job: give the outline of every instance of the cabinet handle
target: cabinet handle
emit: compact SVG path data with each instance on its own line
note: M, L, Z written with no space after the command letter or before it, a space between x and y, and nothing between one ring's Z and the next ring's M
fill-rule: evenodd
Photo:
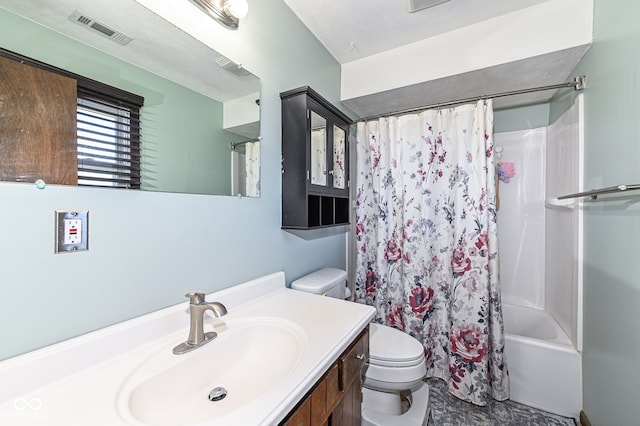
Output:
M359 371L361 383L362 382L366 379L365 378L366 370L368 366L365 353L361 353L361 354L356 355L356 360L357 358L360 362L360 373Z

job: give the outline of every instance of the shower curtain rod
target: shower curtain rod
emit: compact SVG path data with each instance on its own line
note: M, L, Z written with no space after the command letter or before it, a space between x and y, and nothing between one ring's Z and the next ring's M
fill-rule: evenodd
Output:
M262 136L258 136L258 137L242 141L236 142L232 142L231 141L230 146L233 151L238 145L243 145L248 143L257 142L262 140Z
M389 116L406 114L425 110L433 108L438 108L462 104L485 99L511 96L549 90L572 87L575 90L582 90L585 86L585 76L577 76L573 81L569 82L551 85L511 91L488 95L479 96L439 103L408 109L368 117L358 120L361 121L366 121Z

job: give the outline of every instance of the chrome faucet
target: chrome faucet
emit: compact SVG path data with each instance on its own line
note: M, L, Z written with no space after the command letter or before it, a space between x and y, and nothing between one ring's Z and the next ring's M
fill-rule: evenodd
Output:
M184 295L190 299L190 303L189 307L190 313L190 329L187 341L173 348L173 353L177 355L186 353L204 345L217 337L217 332L204 332L204 316L206 311L209 310L213 312L214 317L220 317L227 314L227 310L225 306L218 302L206 302L204 293L200 293L192 292Z

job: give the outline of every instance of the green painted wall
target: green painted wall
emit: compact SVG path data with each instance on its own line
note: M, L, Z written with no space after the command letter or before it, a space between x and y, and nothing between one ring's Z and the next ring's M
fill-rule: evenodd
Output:
M280 92L308 84L339 106L340 66L281 0L250 0L250 14L239 31L225 31L223 54L244 65L262 79L261 109L262 127L262 198L245 198L52 186L39 190L28 184L0 183L0 341L0 360L141 315L185 300L183 294L195 290L211 292L280 270L286 272L288 282L324 266L345 267L345 234L334 231L320 231L309 234L293 234L280 230L281 214L281 148ZM88 209L90 213L90 251L82 253L54 255L54 211L58 209ZM0 46L14 39L0 31Z
M549 103L527 106L498 110L494 110L494 133L498 133L537 128L549 125Z
M636 192L626 196L608 196L594 202L586 201L584 231L584 340L583 363L584 387L584 410L594 426L625 425L639 425L638 402L640 398L640 372L636 365L640 359L640 206L640 193ZM640 14L640 3L635 0L595 0L594 23L594 42L574 73L588 77L585 91L585 188L596 188L640 181L640 132L638 128L640 113L640 26L637 21ZM551 117L561 114L570 99L561 99L551 105Z
M244 138L222 129L222 104L177 85L172 84L163 88L160 102L153 104L149 103L144 107L142 116L143 124L142 135L143 157L143 188L147 190L209 194L231 194L231 153L228 143Z

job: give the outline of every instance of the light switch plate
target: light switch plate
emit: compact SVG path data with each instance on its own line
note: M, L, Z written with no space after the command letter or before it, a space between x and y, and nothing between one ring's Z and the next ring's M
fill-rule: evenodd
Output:
M56 232L55 249L55 253L70 253L88 250L88 210L80 210L78 211L55 211L55 226Z

